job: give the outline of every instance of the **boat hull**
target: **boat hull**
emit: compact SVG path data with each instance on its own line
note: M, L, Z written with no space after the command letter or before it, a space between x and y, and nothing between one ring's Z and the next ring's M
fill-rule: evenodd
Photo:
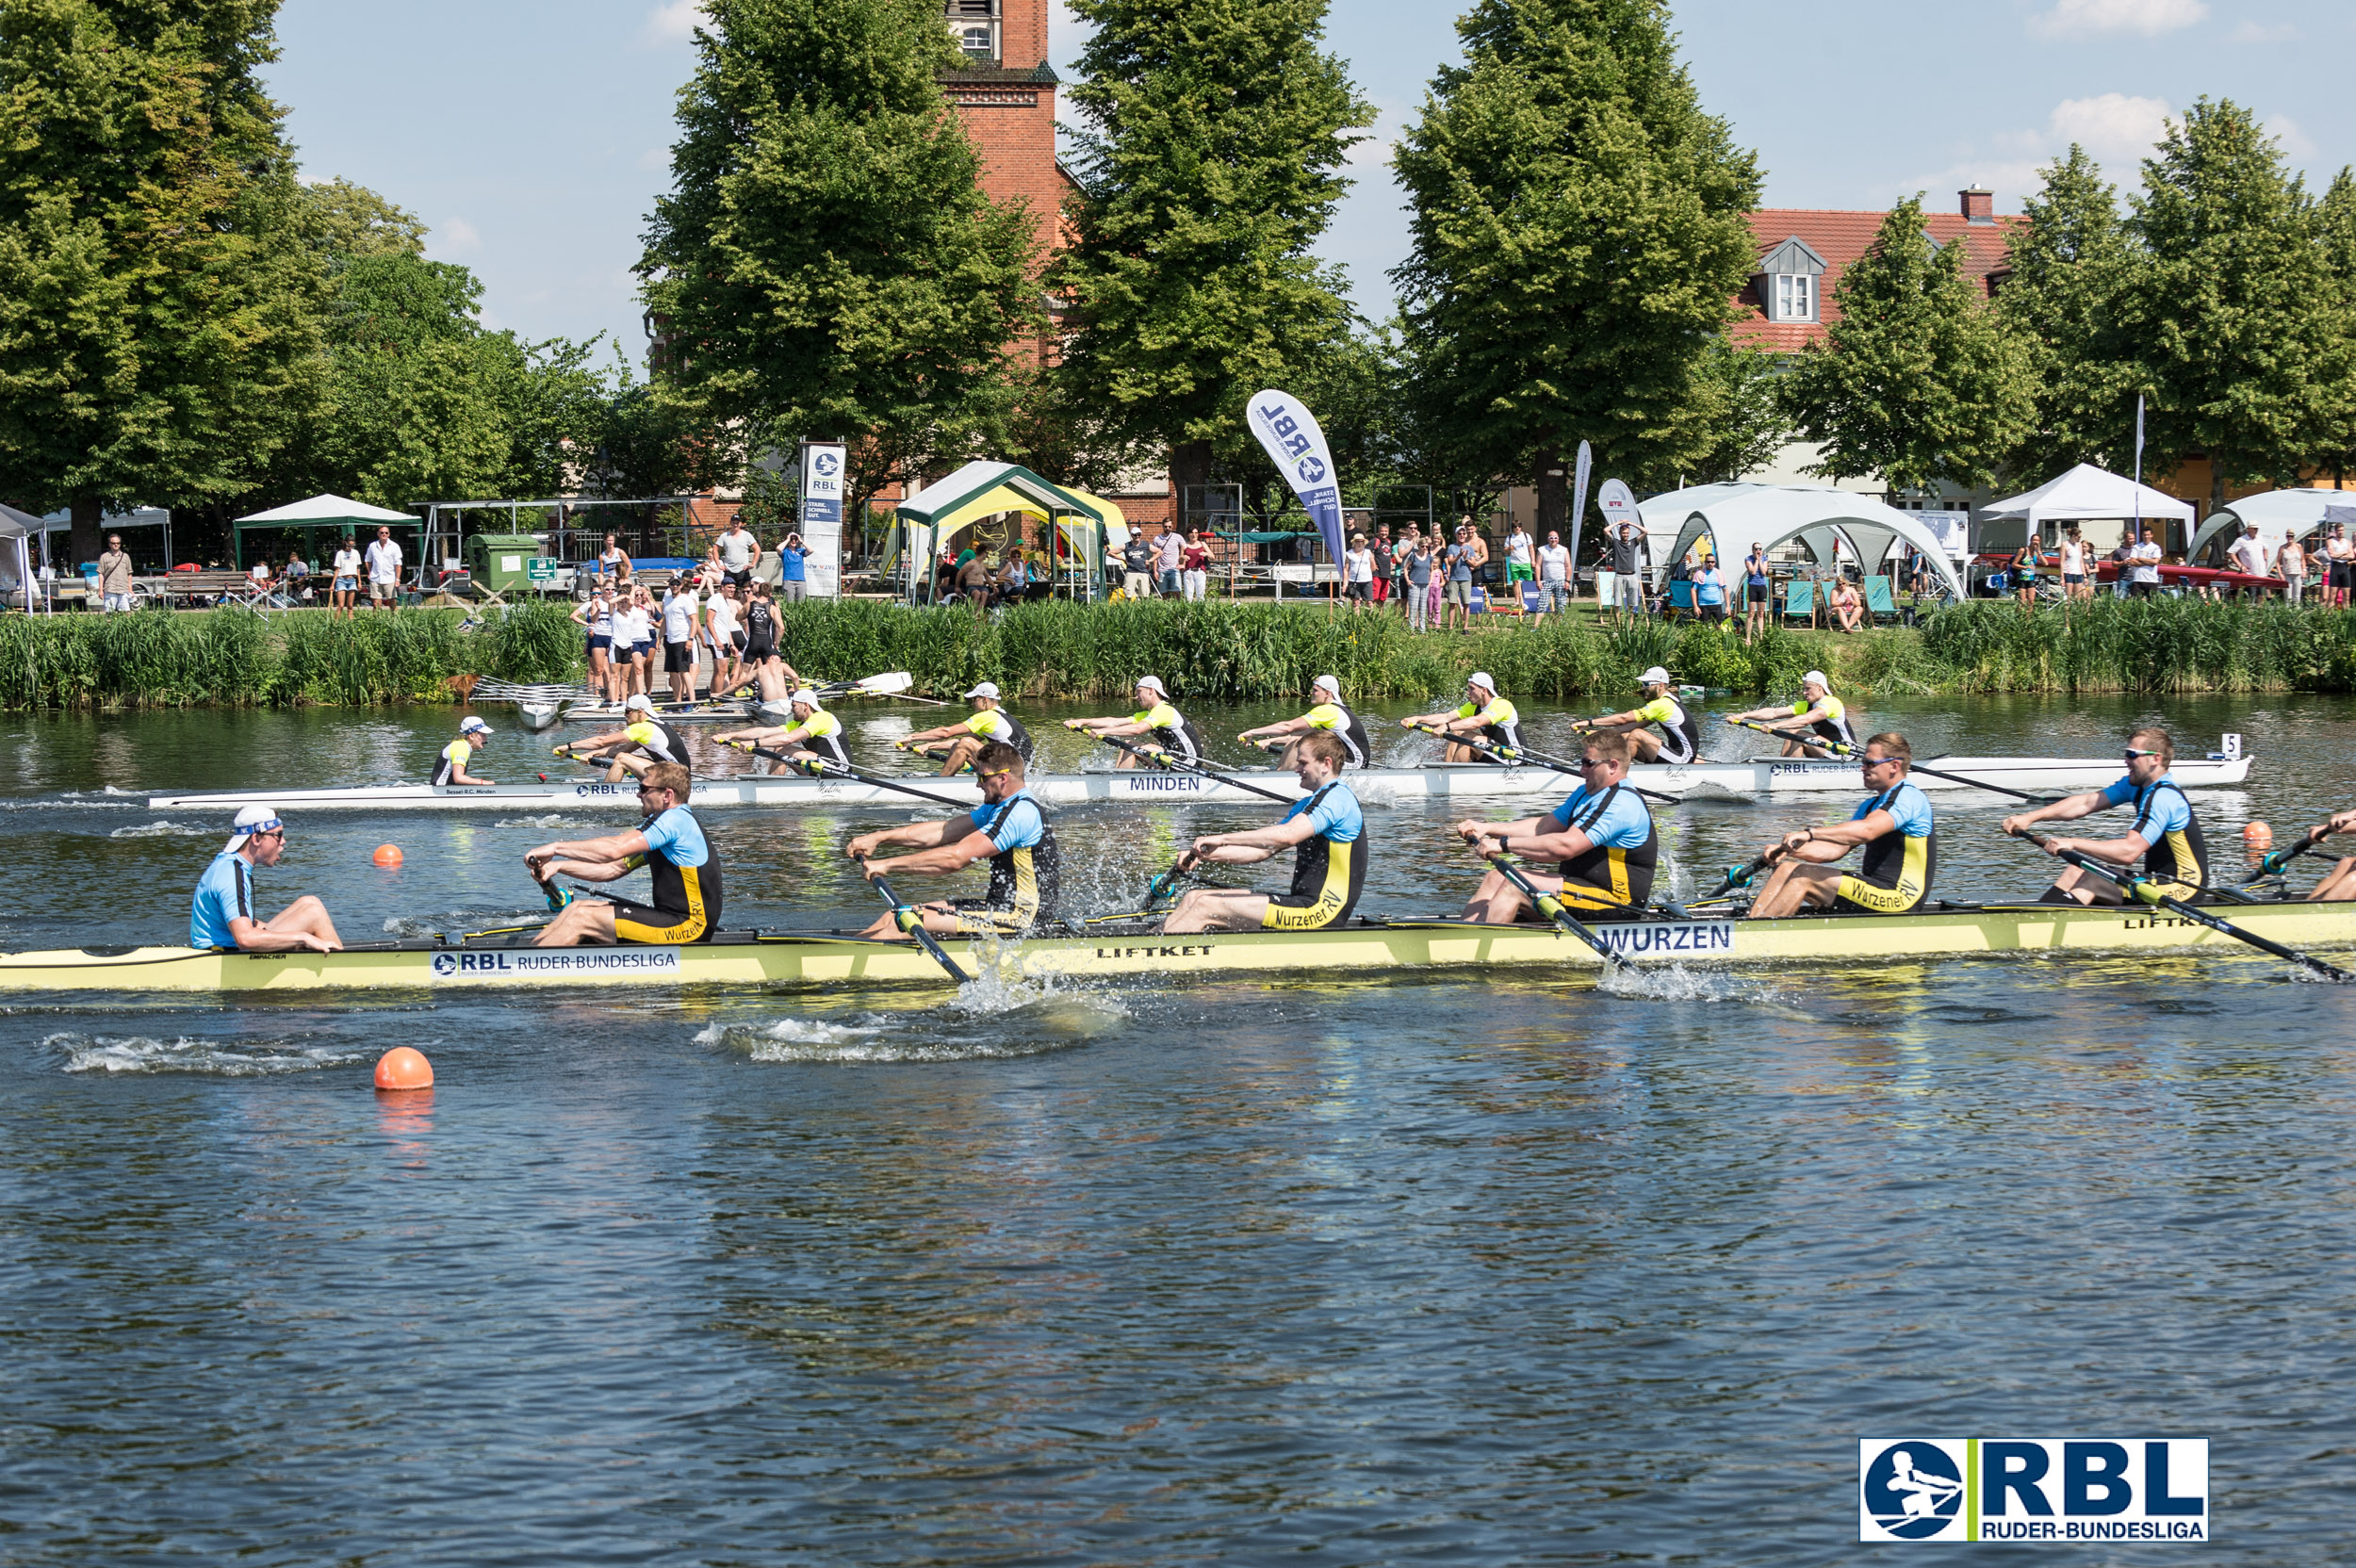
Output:
M222 810L260 803L289 810L546 810L597 804L635 809L635 784L581 779L472 787L415 784L153 795L153 809ZM1640 766L1630 771L1633 785L1680 798L1742 801L1775 795L1826 793L1860 797L1867 793L1858 767L1848 762L1760 759L1737 762ZM1364 800L1378 805L1435 801L1562 798L1575 783L1564 775L1543 768L1435 764L1428 767L1363 770L1344 776ZM1250 790L1200 776L1148 770L1035 776L1027 788L1050 807L1102 803L1158 806L1268 804ZM697 809L757 807L787 808L922 805L915 797L874 783L791 776L699 777L690 804ZM2060 793L2106 786L2124 772L2118 761L2041 759L1937 759L1925 764L2022 792ZM2174 775L2188 789L2231 786L2246 779L2250 759L2178 763ZM957 805L979 804L979 789L972 778L910 775L899 781ZM1270 770L1236 776L1289 802L1302 793L1293 774ZM1928 791L1972 792L1950 781L1917 774L1915 781Z
M398 943L331 954L235 954L164 947L0 954L0 991L207 992L713 986L943 985L945 977L924 952L909 944L814 934L764 933L693 946L539 949L515 945ZM1404 971L1550 969L1592 979L1601 961L1585 944L1550 927L1367 921L1327 932L1052 937L1014 941L950 939L945 945L973 971L1018 979L1166 979L1200 975L1296 972L1381 978ZM1902 916L1840 915L1758 922L1728 920L1598 922L1595 928L1617 951L1641 965L1831 964L2023 954L2252 950L2230 938L2164 909L2077 909L2030 905L1940 908ZM2356 902L2223 906L2223 915L2253 933L2299 949L2356 945Z

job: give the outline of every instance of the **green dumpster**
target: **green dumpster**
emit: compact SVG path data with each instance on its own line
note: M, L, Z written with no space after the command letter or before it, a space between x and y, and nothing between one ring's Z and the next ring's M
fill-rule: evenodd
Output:
M478 589L502 593L530 589L530 564L541 551L540 543L530 534L479 534L466 541L464 558L472 582Z

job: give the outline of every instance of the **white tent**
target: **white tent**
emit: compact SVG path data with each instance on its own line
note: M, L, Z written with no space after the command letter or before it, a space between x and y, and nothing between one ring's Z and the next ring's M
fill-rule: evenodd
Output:
M2188 534L2197 513L2194 506L2155 489L2086 464L2081 464L2034 490L1993 502L1980 513L1984 520L2022 520L2035 538L2044 522L2082 522L2089 520L2175 520L2184 524ZM2103 541L2089 538L2088 543L2101 547Z
M29 613L34 608L35 579L30 557L29 537L42 530L42 520L0 503L0 596L21 595L25 610Z
M2336 507L2356 511L2356 491L2313 488L2270 491L2239 498L2212 513L2194 535L2186 555L2187 562L2196 560L2214 539L2221 547L2232 544L2245 529L2260 533L2269 548L2279 547L2286 536L2305 536L2325 526L2327 508Z
M1966 585L1937 534L1919 517L1858 493L1822 487L1734 483L1690 487L1639 503L1658 580L1696 541L1707 537L1723 571L1732 579L1750 545L1757 542L1770 551L1795 538L1819 564L1832 564L1842 545L1870 573L1901 543L1922 555L1958 598L1965 596ZM1653 542L1665 534L1673 541L1664 552Z

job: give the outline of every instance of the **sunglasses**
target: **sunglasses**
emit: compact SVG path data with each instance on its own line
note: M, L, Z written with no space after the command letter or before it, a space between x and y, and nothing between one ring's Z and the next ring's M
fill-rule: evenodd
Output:
M2155 757L2161 755L2158 751L2129 747L2125 749L2123 754L2126 761L2131 763L2139 757Z
M977 770L975 776L978 780L987 780L1006 776L1015 771L1010 768L1003 768L998 770L985 772Z
M1862 762L1863 767L1870 768L1902 760L1898 757L1891 755L1879 758L1865 758Z

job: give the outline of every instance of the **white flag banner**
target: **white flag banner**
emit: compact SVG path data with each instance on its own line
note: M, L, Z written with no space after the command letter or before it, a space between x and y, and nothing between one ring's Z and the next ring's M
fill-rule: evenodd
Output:
M799 528L804 545L810 550L806 565L808 596L814 598L840 597L841 542L843 519L843 485L846 453L843 443L805 442L801 449Z
M1251 428L1295 492L1322 536L1332 562L1338 568L1344 560L1345 543L1337 480L1327 441L1315 416L1292 395L1272 389L1259 392L1249 404Z

